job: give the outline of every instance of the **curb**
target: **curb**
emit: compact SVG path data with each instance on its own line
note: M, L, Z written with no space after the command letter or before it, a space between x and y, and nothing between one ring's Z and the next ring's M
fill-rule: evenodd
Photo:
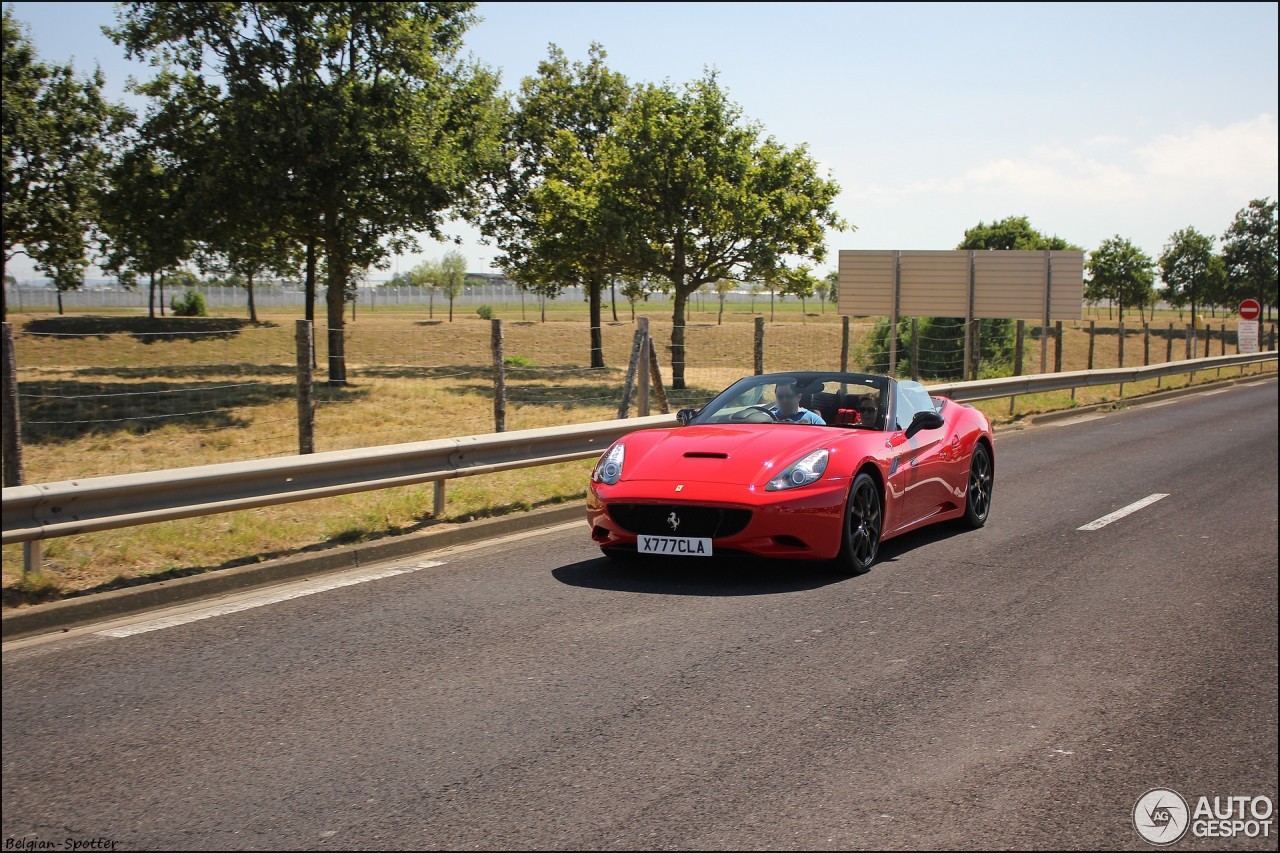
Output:
M585 525L585 509L581 500L527 512L435 527L423 531L366 543L337 547L318 554L299 554L275 560L115 590L15 609L0 616L0 636L6 640L47 632L62 631L84 624L161 607L189 603L199 599L362 566L428 551L468 544L582 519Z

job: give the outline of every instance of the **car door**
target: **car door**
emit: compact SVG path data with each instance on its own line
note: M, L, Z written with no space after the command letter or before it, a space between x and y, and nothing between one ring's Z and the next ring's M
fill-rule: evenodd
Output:
M909 524L933 514L948 500L949 488L946 482L945 449L946 428L921 430L908 439L905 432L916 412L933 410L933 402L922 385L916 382L900 381L895 385L895 419L898 430L894 436L901 436L901 448L898 452L903 457L902 461L909 469L906 479L902 521Z

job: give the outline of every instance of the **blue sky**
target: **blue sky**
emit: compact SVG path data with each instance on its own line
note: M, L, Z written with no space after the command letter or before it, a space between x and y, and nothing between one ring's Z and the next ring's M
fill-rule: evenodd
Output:
M484 20L468 33L467 47L478 59L502 71L504 89L514 91L554 42L577 60L593 40L605 46L611 66L635 81L689 82L711 66L745 114L787 145L805 144L842 187L837 209L858 231L829 234L826 270L833 267L838 249L952 249L972 225L1011 215L1028 215L1036 227L1091 249L1115 233L1131 239L1154 257L1173 231L1190 225L1217 237L1251 198L1278 196L1277 5L1272 3L1199 4L479 3L476 10ZM40 57L85 68L101 64L111 93L121 100L127 75L148 76L147 66L129 63L99 28L115 19L112 3L8 3L29 28ZM475 230L458 225L471 271L487 271L495 250L480 243ZM420 255L401 257L377 279L451 248L427 241ZM33 274L22 257L12 265L19 279Z

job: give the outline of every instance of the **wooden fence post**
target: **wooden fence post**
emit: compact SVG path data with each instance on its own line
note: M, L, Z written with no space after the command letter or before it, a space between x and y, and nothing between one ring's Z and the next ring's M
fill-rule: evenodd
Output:
M1150 325L1144 321L1143 326L1143 365L1147 367L1150 363Z
M670 413L669 405L661 375L660 367L655 348L650 337L649 355L650 365L650 377L652 385L661 413L666 414Z
M494 397L494 414L495 432L505 432L506 399L505 378L505 364L503 352L503 320L494 317L491 321L491 345L493 365Z
M1025 321L1020 319L1016 321L1014 362L1013 369L1013 375L1018 376L1022 375L1024 350ZM1015 411L1016 395L1010 395L1009 415L1013 415ZM1045 327L1041 325L1041 332L1042 346L1045 342L1044 337Z
M848 372L849 356L850 334L849 328L850 324L850 319L848 315L841 316L842 323L841 342L840 367L841 372Z
M314 437L315 408L314 393L313 356L314 333L312 321L302 319L295 322L295 339L297 374L297 402L299 454L311 454L315 452Z
M1054 367L1054 372L1062 372L1063 360L1062 348L1063 334L1063 322L1061 320L1056 321L1054 334L1055 342Z
M3 363L3 487L23 485L23 448L21 436L21 422L14 341L11 323L3 322L2 327L2 349L0 353Z
M1095 328L1096 324L1096 320L1090 320L1089 327L1089 338L1087 360L1087 369L1090 370L1094 369L1095 337L1096 332Z
M763 316L754 318L754 375L760 375L764 373L763 362L764 364L764 332L765 322Z
M650 385L650 361L651 341L649 331L649 317L641 317L638 321L638 326L641 333L640 346L640 352L637 359L637 413L639 417L646 417L650 415L649 389Z
M643 333L638 327L633 337L633 345L624 384L622 399L619 406L617 418L621 419L628 417L631 395L634 387Z

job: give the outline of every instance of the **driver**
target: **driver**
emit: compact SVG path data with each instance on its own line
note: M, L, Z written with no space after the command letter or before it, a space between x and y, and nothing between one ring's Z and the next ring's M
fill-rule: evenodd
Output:
M778 384L775 389L776 406L774 413L779 422L785 422L818 425L825 425L825 422L819 414L799 406L797 385L792 384Z

